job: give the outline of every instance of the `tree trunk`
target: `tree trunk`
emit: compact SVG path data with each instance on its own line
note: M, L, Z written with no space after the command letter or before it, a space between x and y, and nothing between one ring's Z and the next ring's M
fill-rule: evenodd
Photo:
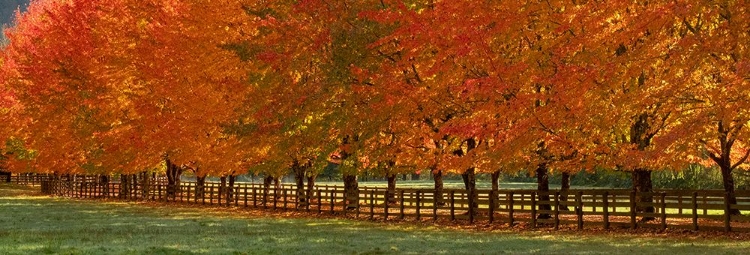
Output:
M496 195L499 189L499 183L500 171L496 171L492 173L491 174L491 182L492 186L491 189Z
M281 188L282 190L280 179L279 177L275 177L273 178L274 186L274 199L279 200L281 197L282 193Z
M272 176L268 175L264 178L263 203L263 204L267 204L269 202L269 198L270 188L272 184L274 179Z
M121 174L120 177L120 195L119 193L120 199L127 199L129 192L129 186L130 188L129 181L129 176L126 174ZM71 178L71 180L73 179L75 178Z
M570 187L570 177L571 177L570 173L566 172L562 172L561 181L561 188L560 190L561 194L559 198L560 202L566 202L568 197L567 192L569 191ZM569 208L565 205L560 205L559 210L565 211L569 211Z
M305 195L304 186L304 181L307 170L307 168L301 165L299 162L295 161L293 165L292 164L292 169L294 173L295 178L296 188L297 199L298 203L297 202L298 207L302 207L307 204L307 200Z
M643 193L649 193L653 192L653 189L651 177L651 170L643 169L637 169L632 172L633 191L636 192L636 203L653 203L653 195ZM636 208L637 212L652 213L654 212L654 206L637 206ZM640 220L643 222L654 220L654 217L644 217Z
M722 176L724 190L726 193L728 201L727 200L728 204L732 205L736 205L737 203L735 191L735 187L734 180L731 167L727 161L727 164L720 164L720 168ZM730 212L731 215L740 215L740 211L737 209L731 209Z
M549 202L550 198L548 193L549 191L549 180L548 171L546 163L542 163L537 166L536 173L538 188L537 187L538 192L543 193L538 196L538 201L542 202ZM547 203L547 204L539 204L539 210L547 210L547 211L551 210L551 206ZM537 218L540 219L548 219L552 217L547 213L540 213Z
M0 175L4 176L5 180L3 180L7 183L10 183L11 181L11 176L12 176L11 172L1 171L0 170Z
M416 181L420 180L421 174L419 173L415 173L417 172L413 173L412 172L411 177L412 181Z
M228 202L229 203L234 200L235 192L235 187L236 175L234 175L234 172L228 176L228 186L227 190Z
M226 175L222 175L221 177L220 175L220 186L218 192L218 203L220 206L223 202L221 201L229 201L229 198L227 192L226 193L227 187L227 177Z
M311 201L314 196L314 190L315 182L317 175L318 174L309 174L311 175L307 176L307 193L308 203Z
M129 190L129 191L134 193L132 196L136 198L137 200L138 196L137 198L138 185L137 174L133 174L129 175L130 179L131 179L130 182L132 186Z
M649 193L653 192L653 187L651 177L651 170L641 168L633 169L632 175L631 173L632 179L633 190L636 194L636 203L653 203L653 195L641 193ZM636 145L639 151L645 151L649 145L654 134L648 132L650 125L649 120L651 116L647 113L640 113L632 125L630 132L630 143ZM654 213L654 206L636 206L637 212ZM640 220L643 222L653 220L653 217L644 217Z
M142 187L142 192L144 195L144 199L147 200L149 199L150 189L151 184L150 179L148 172L143 172L139 174L140 176Z
M102 192L101 192L100 196L106 198L109 196L109 175L100 175L99 184L102 188L101 189ZM55 173L55 180L59 180L59 174Z
M168 182L167 187L167 197L174 199L178 190L179 183L182 170L180 167L173 163L171 161L168 157L166 160L166 169L167 167L166 173Z
M387 199L388 203L393 204L396 202L395 196L396 190L396 180L397 175L395 174L390 174L388 175L387 176L387 189L388 195Z
M465 188L468 194L469 202L469 206L473 208L472 213L476 214L478 206L478 195L476 189L476 180L475 169L476 168L472 167L467 169L463 174L462 172L462 178L465 185Z
M432 174L433 174L435 194L435 202L440 206L445 205L445 203L443 197L443 186L444 188L443 179L443 175L442 170L436 170L434 166L432 172Z
M206 175L202 175L204 176L197 176L196 179L196 188L195 192L196 192L195 198L197 199L199 198L203 198L205 193L205 183Z
M345 193L345 199L348 210L356 209L358 204L358 200L359 194L357 177L356 175L344 174L343 177Z

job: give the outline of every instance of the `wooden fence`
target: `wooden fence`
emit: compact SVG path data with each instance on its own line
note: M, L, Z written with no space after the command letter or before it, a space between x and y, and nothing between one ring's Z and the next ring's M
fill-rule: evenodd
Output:
M295 186L286 184L277 189L264 187L261 183L238 183L233 187L223 187L217 182L206 182L202 189L194 182L182 182L179 186L171 187L160 182L147 184L133 183L123 188L120 183L98 183L96 178L80 178L75 180L40 180L42 191L47 194L80 198L92 198L159 201L221 206L247 207L280 210L293 210L333 214L341 214L353 217L386 220L446 220L475 222L482 221L492 224L527 224L532 227L547 227L557 229L561 227L582 229L587 228L681 228L693 230L709 230L750 232L750 192L740 190L736 194L738 204L728 204L724 191L712 190L661 190L649 193L635 193L630 190L616 189L578 189L565 192L556 191L544 192L533 190L477 190L475 194L470 194L466 190L446 189L438 197L433 189L397 189L391 194L384 188L360 187L355 203L348 206L342 186L316 186L309 196L307 191L298 194ZM653 199L649 202L641 202L634 198L645 196ZM732 210L738 210L746 215L731 214ZM475 195L474 203L468 198ZM645 217L653 220L642 221Z
M13 174L5 175L0 176L0 182L9 182L22 185L37 186L41 185L42 181L50 180L52 178L46 174L24 173L17 174Z

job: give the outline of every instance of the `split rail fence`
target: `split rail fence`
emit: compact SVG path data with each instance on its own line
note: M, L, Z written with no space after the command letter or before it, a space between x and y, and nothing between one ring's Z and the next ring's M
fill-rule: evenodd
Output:
M476 190L473 195L462 189L446 189L437 197L434 189L413 189L397 188L393 193L384 188L360 187L357 197L346 197L343 186L318 185L310 192L299 192L294 185L285 184L278 188L267 188L261 183L237 183L232 187L222 186L216 182L205 182L202 189L194 182L183 182L171 187L162 182L142 183L130 183L125 188L118 182L100 183L97 177L86 177L73 180L54 180L43 177L33 177L14 176L13 183L39 185L46 194L79 198L142 200L172 202L220 206L246 207L279 210L291 210L344 215L353 217L386 220L394 219L467 221L471 223L482 221L497 224L527 224L532 227L567 228L654 228L658 229L675 228L695 230L750 232L750 191L736 191L736 204L728 203L728 194L719 190L660 190L648 193L636 193L631 190L619 189L575 189L567 191L507 190ZM637 197L651 197L651 202L638 201ZM475 195L474 203L468 198ZM653 220L643 221L644 217ZM353 200L358 202L346 203Z

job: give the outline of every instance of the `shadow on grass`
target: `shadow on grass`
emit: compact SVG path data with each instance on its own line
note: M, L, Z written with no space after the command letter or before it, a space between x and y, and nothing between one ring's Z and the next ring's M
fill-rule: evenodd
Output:
M697 254L709 253L724 254L741 254L749 248L750 244L728 240L693 241L656 238L625 238L614 236L578 236L550 233L474 232L411 225L398 226L342 219L306 219L259 216L247 218L227 213L213 212L197 208L150 207L125 203L103 203L99 201L81 201L43 197L8 197L0 194L0 254L240 254L389 254L393 253L416 254L528 254L532 253L553 254Z

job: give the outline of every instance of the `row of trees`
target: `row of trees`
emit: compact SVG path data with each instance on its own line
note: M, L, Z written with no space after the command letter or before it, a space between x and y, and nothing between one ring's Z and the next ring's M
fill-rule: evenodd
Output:
M266 173L269 183L292 169L300 190L314 183L316 174L330 161L340 165L348 194L355 195L359 170L386 176L394 186L397 174L431 170L440 191L442 174L461 174L469 191L474 190L476 173L491 173L495 189L500 172L530 171L537 176L540 190L547 190L549 171L572 173L600 168L631 172L634 191L650 191L652 170L679 170L692 163L714 164L720 169L727 193L734 194L733 171L744 166L750 153L747 146L750 94L750 10L748 1L444 1L440 0L286 1L222 0L36 0L7 32L9 42L2 50L1 64L3 136L8 139L5 147L9 169L18 172L133 174L161 166L173 182L183 170L193 170L200 179L208 175L229 177L249 171Z

